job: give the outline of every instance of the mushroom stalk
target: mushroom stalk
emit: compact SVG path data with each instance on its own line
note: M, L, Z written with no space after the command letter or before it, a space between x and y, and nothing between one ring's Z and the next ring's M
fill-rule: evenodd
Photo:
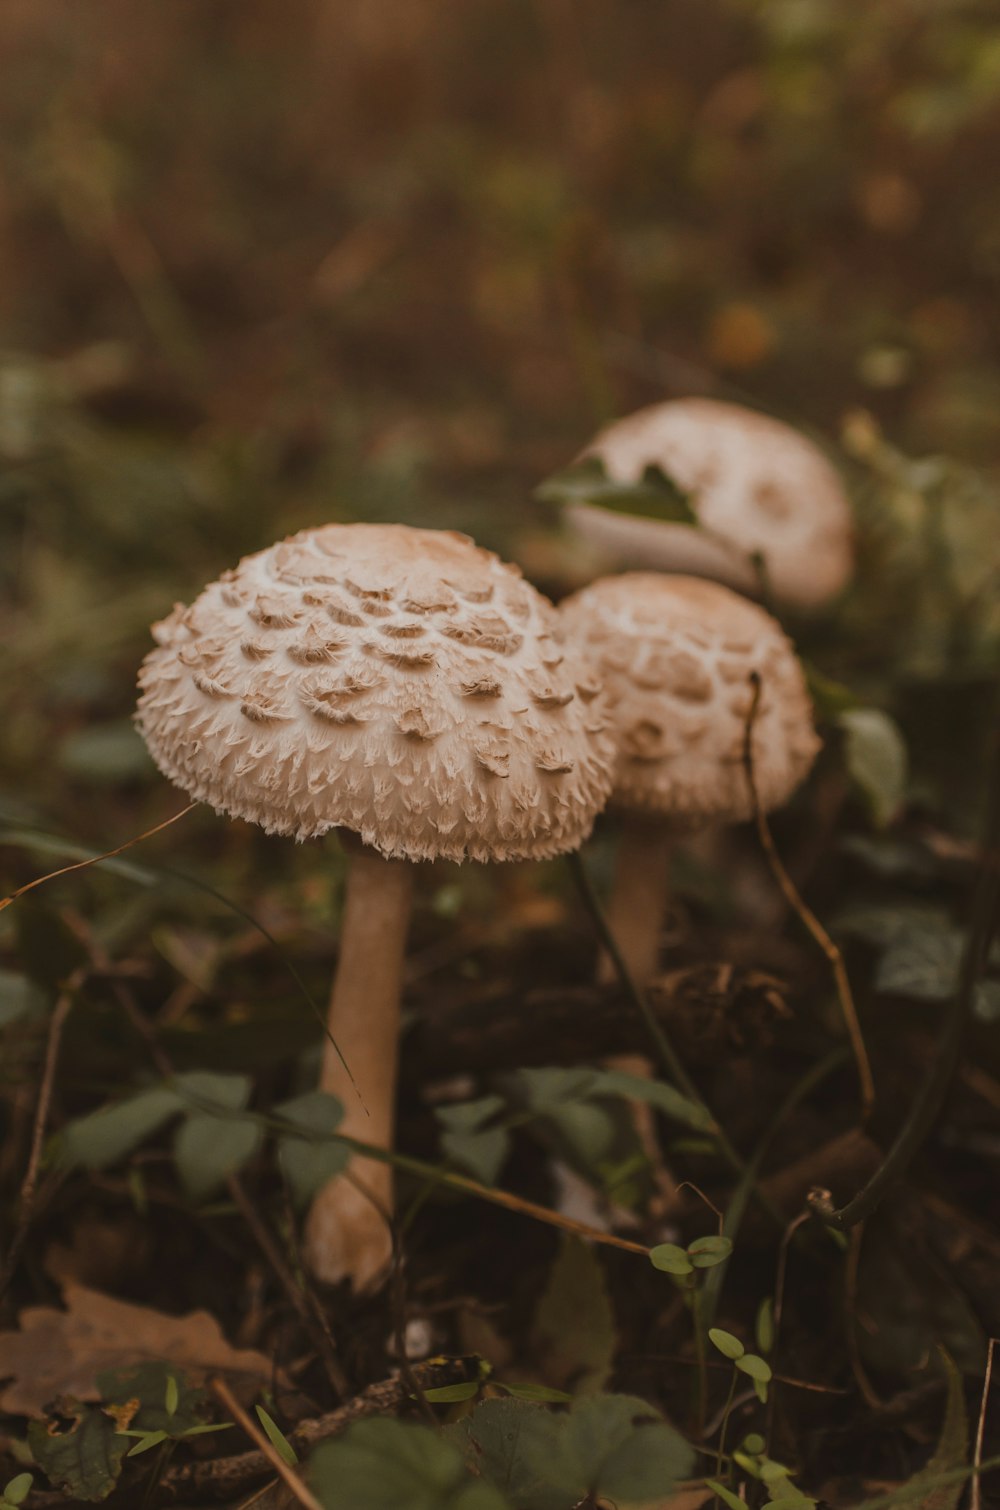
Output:
M340 1131L389 1150L393 1137L403 959L412 902L413 870L411 862L385 859L372 850L355 842L351 846L340 952L327 1021L332 1040L325 1044L320 1089L338 1097L345 1109ZM344 1173L335 1178L316 1195L306 1227L306 1254L310 1268L321 1279L332 1284L349 1277L355 1290L364 1290L380 1277L392 1257L392 1235L387 1222L392 1213L393 1185L391 1165L353 1158Z
M650 813L626 812L620 815L621 827L612 890L608 905L608 922L626 964L635 981L641 985L655 975L659 960L659 945L670 894L671 835L669 825ZM606 983L615 978L614 962L603 952L598 969L598 979Z

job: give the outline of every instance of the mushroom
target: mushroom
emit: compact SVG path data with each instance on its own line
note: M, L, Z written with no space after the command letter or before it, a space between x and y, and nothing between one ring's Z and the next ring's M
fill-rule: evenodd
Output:
M215 810L302 841L337 828L348 832L349 869L340 953L331 1000L321 1086L344 1103L343 1132L384 1148L391 1148L402 963L416 862L437 859L481 861L543 859L578 847L610 791L613 754L603 695L581 651L562 647L553 607L510 566L461 535L387 524L312 528L247 558L153 629L157 645L142 666L137 723L162 773ZM376 1282L390 1258L391 1167L381 1162L354 1161L317 1195L307 1223L306 1252L314 1273L331 1283L348 1277L359 1290Z
M589 503L569 503L565 513L573 529L618 567L684 572L719 580L743 592L758 595L762 576L754 557L760 557L767 585L776 600L800 611L816 611L838 594L850 579L853 562L852 512L839 476L818 447L784 423L749 409L709 399L687 398L647 407L603 429L580 456L599 458L613 482L637 484L648 466L658 466L688 497L699 527L624 513Z
M612 804L621 814L622 828L609 913L611 928L635 979L646 980L656 971L660 930L668 901L670 838L715 824L737 822L754 816L744 759L746 731L755 693L752 676L760 677L760 695L751 735L755 784L764 811L784 803L809 772L819 747L803 672L792 647L775 620L760 607L721 585L694 577L631 573L599 580L564 601L559 609L568 640L588 653L605 682L618 749Z

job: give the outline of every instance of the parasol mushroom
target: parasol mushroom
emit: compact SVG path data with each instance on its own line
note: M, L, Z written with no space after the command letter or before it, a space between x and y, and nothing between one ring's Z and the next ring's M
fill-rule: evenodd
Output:
M760 607L717 583L692 577L631 573L599 580L564 601L560 610L568 641L585 650L603 676L619 750L611 805L621 813L622 828L609 914L613 932L636 979L647 980L656 970L660 932L668 900L671 838L713 825L743 821L754 814L743 758L747 724L754 694L751 678L755 672L762 682L751 744L755 781L764 811L784 803L808 773L819 748L803 672L792 647L775 620Z
M687 496L699 528L577 501L566 506L570 526L618 567L688 573L720 581L745 593L760 594L760 560L767 586L776 600L802 612L818 610L844 589L854 566L851 508L837 472L816 445L782 422L741 406L700 398L684 398L647 407L603 429L578 458L599 457L613 482L640 483L646 467L657 466Z
M343 1132L391 1148L402 962L416 862L435 859L488 861L542 859L573 849L585 839L610 790L613 753L602 692L581 651L562 646L553 607L510 566L461 535L391 525L331 525L303 532L250 557L153 628L157 646L143 663L137 723L162 772L213 809L303 841L336 828L348 832L349 869L341 945L328 1026L354 1077L353 1085L335 1048L327 1043L320 1085L345 1103ZM318 1195L307 1223L306 1253L313 1271L328 1282L349 1278L358 1290L376 1283L390 1258L391 1168L381 1162L355 1161Z

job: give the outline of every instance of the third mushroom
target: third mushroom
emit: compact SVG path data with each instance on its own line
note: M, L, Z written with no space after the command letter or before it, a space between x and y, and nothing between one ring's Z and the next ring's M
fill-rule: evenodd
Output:
M752 732L752 756L759 799L765 811L785 802L809 771L819 747L803 672L791 645L774 619L757 605L718 584L691 577L630 573L597 581L563 602L560 612L569 637L596 661L608 690L618 752L612 803L621 816L621 834L609 920L632 974L642 982L656 971L660 932L667 903L671 839L675 835L750 818L753 806L743 757L747 726L753 703L753 675L759 676L761 689Z

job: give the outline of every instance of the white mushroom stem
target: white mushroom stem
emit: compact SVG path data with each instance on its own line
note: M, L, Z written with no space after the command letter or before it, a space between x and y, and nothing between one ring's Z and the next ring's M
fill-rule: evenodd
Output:
M392 1148L393 1137L403 959L412 901L413 868L410 862L384 859L369 848L352 842L339 958L328 1016L329 1032L338 1047L326 1042L320 1081L321 1089L338 1097L345 1108L340 1131L381 1148ZM317 1277L331 1284L348 1278L357 1292L372 1286L384 1273L391 1259L392 1241L387 1219L392 1214L393 1182L391 1165L353 1157L346 1170L316 1195L307 1223L305 1240L307 1263Z
M670 826L654 815L628 811L621 815L621 828L612 890L608 905L608 922L619 949L635 981L641 985L655 975L659 959L659 945L670 894L669 874L672 847ZM615 978L615 964L605 952L599 960L598 978L606 984Z

